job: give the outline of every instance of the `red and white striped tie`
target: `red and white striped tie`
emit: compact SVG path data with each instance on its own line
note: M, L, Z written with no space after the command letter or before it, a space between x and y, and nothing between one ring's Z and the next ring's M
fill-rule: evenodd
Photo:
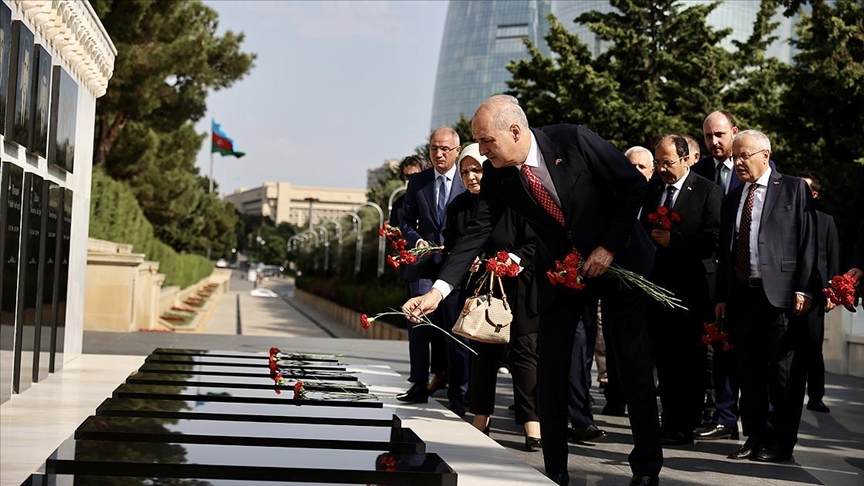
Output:
M565 226L565 222L563 213L560 207L556 204L547 190L542 184L540 180L528 165L522 164L521 171L525 176L532 194L541 206L557 221L563 226Z

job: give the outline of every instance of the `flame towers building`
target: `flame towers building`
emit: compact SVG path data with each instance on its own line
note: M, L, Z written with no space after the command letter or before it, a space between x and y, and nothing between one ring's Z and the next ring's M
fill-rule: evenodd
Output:
M579 15L591 11L610 12L615 10L608 0L488 0L484 1L451 1L448 8L437 73L431 124L432 128L454 124L463 113L469 119L478 105L488 96L506 91L510 74L506 69L507 62L528 56L522 40L525 36L535 43L544 55L550 55L544 39L548 31L547 14L552 13L590 48L595 56L607 48L590 30L574 21ZM719 5L707 18L707 23L716 29L731 28L732 32L725 40L725 47L732 49L732 39L745 42L749 36L761 2L755 1L727 1ZM787 41L792 35L793 19L784 18L779 10L772 20L779 25L773 34L778 38L767 53L787 63L791 58L791 49ZM678 3L681 9L694 5L711 3L711 0L683 0Z

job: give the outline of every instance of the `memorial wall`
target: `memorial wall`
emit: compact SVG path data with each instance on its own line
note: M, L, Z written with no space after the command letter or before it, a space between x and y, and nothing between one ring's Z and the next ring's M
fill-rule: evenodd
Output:
M0 203L0 379L0 404L61 368L66 361L81 353L83 329L83 308L96 99L104 94L113 71L116 50L87 0L1 0L0 5Z

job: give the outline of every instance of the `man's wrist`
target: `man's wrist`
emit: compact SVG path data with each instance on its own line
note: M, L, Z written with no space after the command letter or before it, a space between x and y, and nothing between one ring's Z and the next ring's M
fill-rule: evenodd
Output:
M439 292L441 300L445 299L452 291L455 287L444 281L439 279L433 283L432 290L435 290Z

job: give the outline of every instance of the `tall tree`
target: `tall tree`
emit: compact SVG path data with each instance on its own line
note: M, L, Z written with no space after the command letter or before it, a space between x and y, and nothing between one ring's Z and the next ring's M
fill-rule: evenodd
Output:
M255 55L239 51L244 35L228 31L222 36L217 35L218 13L197 0L93 0L92 5L118 50L111 87L97 103L94 163L101 164L108 158L114 145L129 122L143 123L156 130L167 132L180 128L183 124L200 119L206 112L206 97L209 91L228 87L243 77L251 68ZM125 160L126 165L134 165L136 160Z

